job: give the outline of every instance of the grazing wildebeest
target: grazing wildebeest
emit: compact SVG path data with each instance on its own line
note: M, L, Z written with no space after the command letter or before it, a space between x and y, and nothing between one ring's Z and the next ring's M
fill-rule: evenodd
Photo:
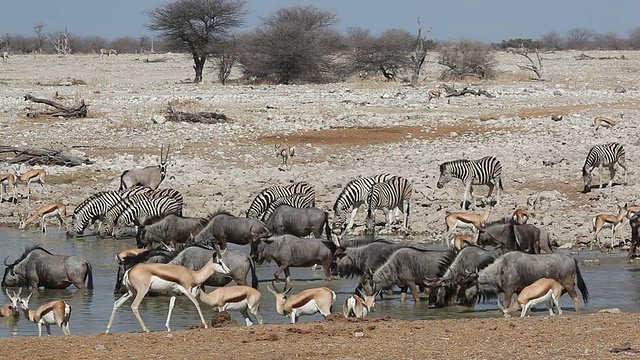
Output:
M166 176L166 172L167 162L169 157L170 145L168 145L166 155L164 153L163 145L161 146L160 163L161 164L153 166L148 166L142 169L131 169L123 172L120 178L121 181L119 190L122 191L126 189L137 185L146 186L154 190L157 189Z
M376 271L372 274L367 274L361 279L362 285L366 295L374 295L370 293L366 293L366 289L371 289L375 292L391 289L396 284L401 290L400 302L404 303L406 299L407 289L410 289L415 302L420 302L419 294L416 285L427 290L426 283L426 278L435 278L437 271L437 265L444 252L442 251L435 251L414 245L401 248L394 252L385 263Z
M297 208L284 204L277 207L276 209L266 222L266 226L273 235L279 235L290 234L300 237L304 237L312 233L315 238L321 238L323 229L324 228L328 241L334 242L336 246L340 245L337 239L332 239L332 233L329 222L329 215L327 212L315 207L309 208Z
M260 239L270 237L271 233L263 222L257 219L237 217L227 212L219 210L211 216L209 223L194 237L193 242L197 244L206 244L213 241L219 244L221 248L225 248L228 242L234 243L240 245L250 244L251 248L251 254L253 254Z
M558 281L574 300L576 312L579 312L579 298L575 288L576 281L585 304L587 304L589 295L588 290L579 270L577 260L567 255L558 253L534 255L516 251L503 255L490 265L479 272L474 272L469 274L459 290L459 299L468 305L474 303L479 295L486 299L497 297L500 293L504 293L504 301L506 309L510 306L512 295L520 291L540 278L549 278Z
M93 290L92 268L89 262L77 256L55 255L36 244L32 246L27 247L22 255L16 261L11 264L7 264L8 255L3 262L6 267L2 283L2 287L11 287L30 286L35 289L41 286L48 289L64 289L73 284L76 288L81 289L85 288L85 281L87 281L86 287Z
M393 243L383 239L378 239L371 243L355 247L344 247L338 248L335 254L337 269L339 276L347 278L351 278L357 276L362 276L369 273L374 273L378 268L384 264L393 253L402 247L408 245L405 243Z
M149 246L155 243L164 243L171 246L176 249L178 243L186 243L191 234L198 234L207 224L212 217L201 218L193 217L185 217L173 214L170 214L162 219L148 226L140 228L137 233L136 240L137 246L141 248Z
M500 246L506 249L513 250L518 250L532 254L539 254L541 249L548 253L553 253L551 247L548 233L543 229L530 224L517 225L513 224L496 224L480 228L477 241L477 245L484 246L488 245L493 246Z
M443 255L438 264L437 279L427 279L427 285L431 288L429 303L429 307L443 307L457 295L458 288L465 279L468 274L474 271L480 270L492 263L507 251L502 249L488 250L472 244L468 244L459 251L455 248L451 248Z
M331 265L336 248L336 245L331 242L323 240L307 238L302 239L293 235L290 234L263 239L258 243L256 251L253 256L256 263L261 264L265 261L269 262L273 260L279 266L273 275L277 280L279 275L284 270L287 281L290 281L290 267L309 267L318 264L322 266L324 271L326 280L332 280Z

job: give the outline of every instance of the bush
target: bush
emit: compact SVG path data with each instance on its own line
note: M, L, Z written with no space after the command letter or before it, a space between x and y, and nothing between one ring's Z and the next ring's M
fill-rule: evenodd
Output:
M438 63L446 67L441 74L442 80L451 79L455 80L470 76L475 76L482 79L489 79L495 77L495 60L489 46L480 42L465 40L462 40L450 46L441 47Z

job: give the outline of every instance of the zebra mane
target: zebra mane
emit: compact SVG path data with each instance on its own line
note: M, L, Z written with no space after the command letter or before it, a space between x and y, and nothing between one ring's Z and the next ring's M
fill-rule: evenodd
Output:
M16 265L25 259L32 252L39 249L49 254L49 255L53 255L52 253L47 250L43 248L42 248L40 244L34 244L36 245L27 246L24 251L23 254L11 265Z
M74 210L73 215L76 215L91 203L95 200L104 196L110 193L117 194L117 192L115 191L101 191L92 195L80 203Z

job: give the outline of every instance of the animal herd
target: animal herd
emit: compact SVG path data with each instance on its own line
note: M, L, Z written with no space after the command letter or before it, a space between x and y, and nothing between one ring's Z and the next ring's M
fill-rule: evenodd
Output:
M277 312L296 322L300 316L318 313L328 317L337 295L327 287L312 288L290 296L293 281L290 268L322 265L326 282L337 276L346 278L359 277L359 285L343 304L343 316L365 317L373 310L375 300L399 288L402 303L410 292L415 302L421 301L421 291L429 298L429 307L443 307L453 304L471 306L480 300L504 298L497 304L506 316L522 307L522 317L535 305L546 303L552 315L554 306L561 315L558 298L567 291L579 311L578 288L586 305L589 294L576 259L552 250L549 234L542 228L526 223L535 213L536 199L530 198L527 208L495 221L489 221L492 207L491 196L496 189L495 204L500 202L502 165L495 157L444 162L439 166L438 189L453 179L460 179L465 187L461 208L467 208L467 198L473 199L472 185L488 185L489 193L483 203L485 209L481 215L464 211L446 214L443 239L452 243L448 250L434 250L423 244L387 241L376 237L375 214L380 209L385 215L384 227L390 227L402 212L400 226L408 228L413 185L410 179L386 173L355 179L347 183L334 203L332 223L329 213L315 206L315 187L305 182L267 187L255 197L245 216L236 216L222 209L205 217L183 217L182 212L183 197L177 190L158 188L166 176L166 164L169 154L161 150L161 165L123 172L119 190L97 192L75 207L67 236L83 236L93 223L99 236L120 236L126 228L135 227L136 249L126 249L115 255L118 268L114 293L123 294L115 301L106 332L110 331L119 307L133 297L132 310L144 331L149 331L139 313L139 305L149 292L170 294L166 327L168 331L176 294L186 296L197 309L203 324L207 327L198 299L218 311L240 311L247 325L253 324L249 313L262 325L256 266L273 261L278 265L268 290L275 296ZM56 324L68 335L71 308L62 300L44 305L34 312L28 306L30 296L20 297L22 287L59 289L73 285L79 289L93 289L92 264L76 256L56 255L37 245L27 247L22 255L11 263L4 259L5 269L2 286L20 288L16 293L5 290L11 301L0 313L4 316L15 316L19 310L37 326ZM591 191L591 170L609 167L613 181L615 163L626 169L624 150L620 144L612 143L591 149L583 167L584 191ZM633 241L637 241L640 209L625 205L617 215L598 214L593 221L597 236L606 223L614 228L626 216L632 224ZM20 229L40 218L45 232L45 217L56 216L65 225L66 206L60 202L41 207L33 216L21 222ZM362 206L366 209L366 240L351 240L348 235ZM27 177L2 177L3 193L20 179L28 184L34 180L44 186L44 170ZM228 243L248 246L249 254L227 248ZM285 165L294 152L279 150ZM455 229L472 228L472 234L454 234ZM285 284L281 290L276 285L283 272ZM206 293L205 286L215 286L215 290ZM519 294L512 305L512 294ZM233 280L237 285L226 287Z

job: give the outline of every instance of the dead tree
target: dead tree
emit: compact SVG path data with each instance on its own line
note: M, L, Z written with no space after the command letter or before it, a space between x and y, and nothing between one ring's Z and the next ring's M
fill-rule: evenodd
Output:
M55 34L50 35L51 40L53 45L55 49L58 54L68 54L72 52L69 46L69 34L66 26L64 32L60 32Z
M452 97L463 96L467 94L471 94L477 96L483 95L489 98L493 98L494 96L486 91L484 90L477 90L466 88L459 90L448 88L445 97Z
M82 99L80 104L74 107L68 107L52 101L50 100L38 98L33 97L31 94L26 94L24 98L25 101L31 101L37 103L42 103L53 107L57 109L56 111L46 112L30 112L26 115L31 118L36 118L42 116L42 115L55 117L74 118L83 118L87 117L87 106Z
M432 28L427 29L422 37L422 30L421 23L418 17L418 32L414 52L411 56L411 62L413 65L413 72L410 84L410 86L415 87L418 85L420 71L423 64L425 60L427 54L427 50L425 45L426 39L428 35Z
M36 149L22 148L0 145L0 153L8 153L12 152L16 155L12 158L8 158L0 159L10 164L19 164L24 163L30 166L37 165L55 165L71 167L86 164L92 164L93 162L88 159L82 159L71 154L67 151L63 149Z
M228 123L232 122L232 120L228 119L226 115L213 112L206 112L190 113L184 112L174 111L170 103L168 109L168 114L165 116L166 120L174 122L196 122L209 124Z

